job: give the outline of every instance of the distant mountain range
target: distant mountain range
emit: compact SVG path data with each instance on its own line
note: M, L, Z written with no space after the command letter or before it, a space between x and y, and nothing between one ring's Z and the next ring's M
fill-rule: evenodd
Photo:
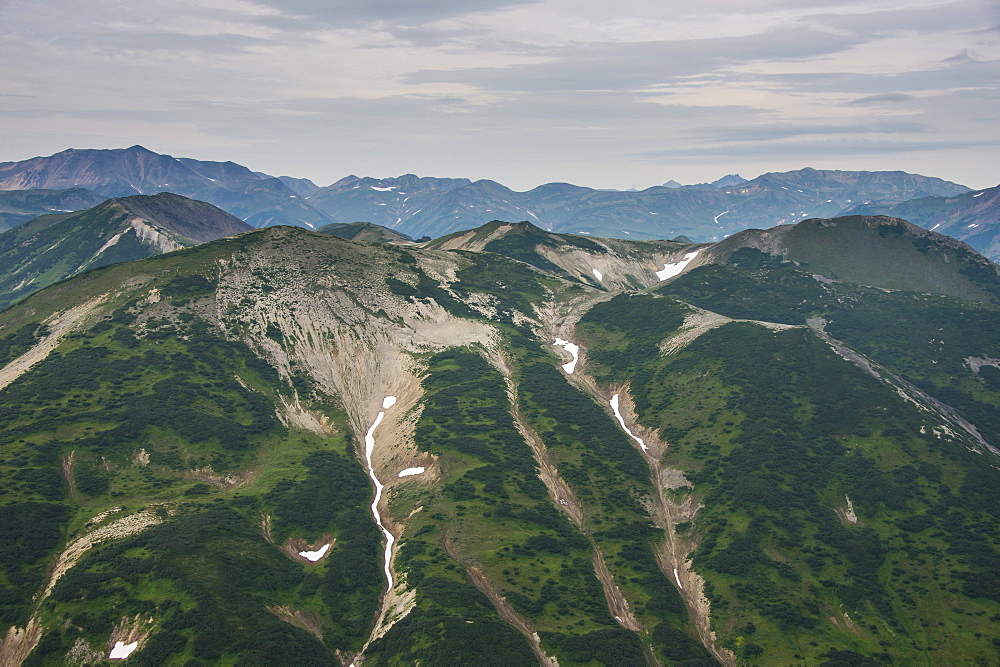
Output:
M363 220L394 228L414 237L424 235L436 237L496 220L530 222L550 231L619 238L660 239L684 235L696 241L711 241L750 227L769 227L812 217L832 217L860 202L876 200L900 201L923 196L952 196L970 191L962 185L902 172L853 172L804 169L792 172L767 174L732 186L653 187L642 191L616 191L596 190L563 183L549 183L525 192L515 192L494 181L482 180L420 178L412 175L385 179L348 177L307 197L306 201L338 222Z
M663 184L663 187L675 188L690 187L708 187L719 188L737 185L747 182L748 180L737 174L730 174L712 182L686 186L675 180L671 180Z
M229 162L212 162L167 156L135 146L116 150L68 150L46 157L0 164L0 200L0 225L13 226L35 213L92 205L95 197L116 197L167 191L214 204L255 227L291 225L315 229L334 223L371 222L413 238L438 237L496 220L511 222L527 221L551 232L643 240L685 237L697 242L716 241L747 228L768 228L809 218L827 218L850 213L892 215L938 231L952 231L995 260L1000 258L1000 225L995 207L985 206L997 196L974 192L960 184L903 172L875 172L804 169L780 173L767 173L749 181L733 173L710 183L682 186L677 181L639 191L600 190L552 182L521 193L490 180L420 177L410 174L388 179L348 176L324 188L306 179L272 176ZM56 201L76 197L76 204ZM34 194L42 188L46 198Z

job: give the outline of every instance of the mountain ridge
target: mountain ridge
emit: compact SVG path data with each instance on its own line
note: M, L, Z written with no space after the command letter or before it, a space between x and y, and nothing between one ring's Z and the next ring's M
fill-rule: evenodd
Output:
M830 279L889 289L933 293L1000 304L1000 292L995 292L994 278L1000 275L1000 268L965 243L898 218L886 216L868 216L854 215L827 219L808 219L794 225L779 226L766 230L744 230L706 249L709 256L728 261L735 249L752 248L794 263ZM980 274L984 276L982 290L974 283ZM911 251L914 247L920 252L915 257Z
M125 653L134 662L374 663L665 664L911 663L933 658L991 661L1000 607L996 447L1000 440L1000 308L986 300L881 288L875 266L838 279L814 277L848 262L878 264L880 254L806 263L799 250L832 230L858 235L897 254L883 273L904 261L938 267L937 245L899 221L799 222L773 256L749 233L712 255L710 245L571 237L530 225L500 222L424 245L357 242L286 226L263 228L140 260L97 268L47 288L0 313L0 524L10 539L1 544L0 661L49 665L83 654L94 661ZM602 260L620 268L615 285L591 281ZM951 268L980 265L944 241ZM956 274L997 289L1000 277Z

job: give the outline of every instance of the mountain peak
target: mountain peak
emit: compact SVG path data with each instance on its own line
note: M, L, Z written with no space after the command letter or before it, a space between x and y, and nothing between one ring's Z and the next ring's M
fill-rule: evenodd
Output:
M718 179L709 184L714 187L721 188L731 186L739 185L747 182L747 179L744 178L737 174L729 174Z
M727 261L741 249L750 248L796 264L804 270L833 280L879 288L937 294L985 302L1000 303L1000 268L962 242L923 228L900 218L854 215L827 219L819 218L808 219L793 225L783 225L764 230L754 229L744 230L718 243L708 251L713 257Z
M0 235L0 299L0 307L4 307L48 285L91 268L138 259L249 231L252 227L213 205L166 192L153 195L139 195L108 199L94 207L80 212L38 217Z

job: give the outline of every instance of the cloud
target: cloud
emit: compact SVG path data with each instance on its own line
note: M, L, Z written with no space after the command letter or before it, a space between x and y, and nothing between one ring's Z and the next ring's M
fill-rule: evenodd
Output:
M776 73L757 78L784 89L793 90L803 95L822 94L837 94L858 95L863 97L924 92L929 93L950 94L953 90L964 89L997 90L1000 79L1000 59L990 60L956 60L948 62L922 62L920 67L912 67L899 71L852 71L846 68L840 71Z
M954 154L967 149L988 149L1000 145L1000 140L953 140L893 141L877 138L854 137L826 140L787 142L762 142L731 145L727 144L687 146L680 146L634 153L633 157L642 160L656 162L667 162L682 158L718 159L723 158L735 159L756 158L793 158L804 164L833 157L856 156L881 156L899 154L942 151Z
M980 59L973 55L968 48L963 48L960 53L944 59L942 62L962 62L977 61Z
M832 29L856 35L887 35L908 33L937 34L955 30L968 30L972 27L989 23L991 13L990 2L981 0L966 0L952 1L944 0L927 6L886 9L871 9L857 8L853 11L844 11L838 7L836 12L815 14L809 17L809 22Z
M737 126L702 126L687 134L710 142L730 144L751 142L758 143L785 140L794 138L848 136L852 137L865 134L885 135L890 134L917 134L927 132L927 128L919 123L898 120L869 122L832 124L780 123L743 123Z
M165 31L125 31L113 33L106 33L101 36L106 47L114 48L123 51L146 53L153 51L167 51L175 53L199 52L209 54L241 53L254 48L259 48L272 44L271 40L240 34L226 33L204 34L189 34Z
M258 15L254 20L260 23L285 29L302 29L315 30L318 25L340 27L352 27L374 25L388 29L398 26L424 26L435 21L486 12L492 12L516 6L534 4L540 0L341 0L335 2L316 2L312 0L249 0L252 4L268 9L268 13Z
M870 105L881 105L884 103L890 103L897 104L906 102L915 99L913 95L902 93L882 93L862 97L848 102L849 105L859 105L863 106Z
M782 29L763 33L736 37L631 43L599 43L573 44L553 50L553 58L545 62L497 67L475 67L446 70L419 70L403 76L401 81L411 84L440 83L460 83L496 91L591 90L636 90L677 81L685 77L720 71L734 65L757 61L796 60L832 54L858 44L860 40L851 36L813 30Z
M0 160L76 147L142 144L163 152L207 159L234 159L267 172L285 171L327 182L350 172L398 173L403 171L492 178L513 186L576 179L599 185L711 180L738 168L768 170L779 160L809 162L812 155L870 159L879 152L909 160L918 154L951 156L938 161L977 175L1000 171L1000 158L981 150L968 160L969 138L1000 136L995 110L1000 94L1000 42L988 27L1000 24L997 0L886 0L845 3L834 0L705 0L693 3L634 0L626 6L570 0L371 0L166 0L122 6L119 0L0 0L0 58L15 65L4 71L0 112ZM684 171L693 162L709 165L698 175Z

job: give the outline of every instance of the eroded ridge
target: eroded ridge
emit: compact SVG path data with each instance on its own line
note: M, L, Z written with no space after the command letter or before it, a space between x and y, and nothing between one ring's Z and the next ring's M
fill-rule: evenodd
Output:
M735 665L735 657L731 652L718 646L718 637L711 628L711 606L704 592L705 581L694 569L689 555L698 547L693 530L688 538L680 536L675 528L679 523L694 522L700 507L695 495L683 491L693 487L680 470L664 467L659 458L669 445L659 440L657 431L640 426L626 385L613 395L619 399L614 408L624 431L637 441L650 469L651 483L655 493L650 511L651 518L664 533L666 541L653 547L657 563L663 575L675 585L685 604L701 642L718 661L725 665ZM634 435L626 423L643 434L642 440Z
M60 578L80 560L91 548L100 543L112 539L119 539L141 532L164 521L154 510L150 508L140 512L122 517L108 524L89 530L68 545L58 556L52 566L51 572L44 588L35 600L35 610L24 628L10 627L0 643L0 665L20 665L36 646L41 638L43 629L38 617L38 612L42 602L47 598ZM87 528L114 512L110 510L95 517L87 524ZM123 652L125 648L119 648L119 653Z
M559 663L555 658L548 655L542 646L539 635L530 622L515 610L509 603L492 585L482 569L465 562L460 558L453 542L445 536L443 543L443 548L446 554L465 568L467 576L470 582L491 601L501 618L520 632L527 640L541 667L558 667Z
M27 372L36 364L42 361L57 347L61 340L89 315L106 299L108 295L101 295L63 312L54 314L44 322L48 329L48 333L31 348L13 360L0 370L0 392Z
M553 463L541 438L528 423L520 409L517 397L517 388L511 376L510 369L505 359L498 355L495 364L504 377L507 387L510 413L519 432L529 446L538 465L540 478L546 486L551 501L556 508L566 514L570 521L587 539L593 550L592 564L595 573L602 586L609 611L620 626L644 636L645 629L634 615L627 600L615 582L605 563L604 557L591 535L585 528L583 510L574 492L561 476ZM646 643L643 636L644 649Z
M826 320L819 318L810 318L808 322L809 327L841 357L851 362L877 379L889 385L904 399L926 412L937 416L947 423L968 434L975 443L975 448L1000 456L1000 450L986 441L975 425L964 418L953 408L921 390L876 362L848 347L842 342L832 337L825 330ZM951 430L947 425L943 425L942 431L949 434Z

